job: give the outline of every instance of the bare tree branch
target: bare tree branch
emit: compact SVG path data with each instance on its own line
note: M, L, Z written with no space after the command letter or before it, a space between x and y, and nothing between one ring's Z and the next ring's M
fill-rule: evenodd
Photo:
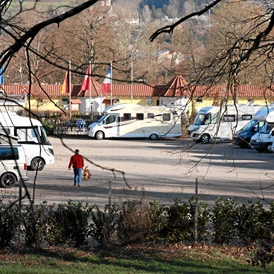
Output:
M58 24L58 25L63 21L79 13L93 5L100 0L90 0L80 5L75 7L70 10L55 17L41 22L37 24L31 28L23 35L19 38L15 40L14 44L13 44L6 50L0 55L1 60L0 63L0 67L2 67L9 58L10 58L22 48L28 40L29 39L33 39L37 34L40 31L44 28L50 25L54 24ZM6 31L5 28L4 31Z
M220 2L224 0L215 0L210 4L208 5L203 9L197 12L194 12L182 18L173 24L172 25L168 25L164 27L159 29L150 36L149 41L153 42L160 34L165 33L172 33L175 28L182 23L193 17L198 16L200 16L215 6Z

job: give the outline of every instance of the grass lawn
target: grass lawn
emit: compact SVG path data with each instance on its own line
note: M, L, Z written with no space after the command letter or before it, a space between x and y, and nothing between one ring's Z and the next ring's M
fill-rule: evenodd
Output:
M268 264L265 270L258 266L255 267L251 265L252 252L247 250L233 247L219 248L201 246L196 248L191 247L171 245L162 247L132 246L107 249L97 249L83 250L67 248L25 249L12 249L0 250L0 274L12 273L29 274L35 273L39 274L70 273L76 274L85 273L103 273L114 274L119 273L123 274L138 273L155 273L206 274L221 274L240 273L245 274L270 273L274 273L274 263Z

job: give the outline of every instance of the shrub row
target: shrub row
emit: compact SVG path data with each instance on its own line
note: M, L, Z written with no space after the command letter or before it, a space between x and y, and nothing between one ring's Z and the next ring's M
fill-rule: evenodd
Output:
M65 205L54 205L50 206L45 204L24 208L19 210L17 205L8 205L1 204L0 211L0 248L5 247L19 240L28 246L57 245L63 245L77 247L84 245L89 241L104 246L110 246L116 244L124 245L137 242L142 243L152 242L159 243L171 243L178 242L190 244L194 242L213 244L241 245L250 246L263 239L272 244L272 236L274 232L274 202L266 210L260 202L244 204L237 203L235 199L218 199L212 207L200 201L196 202L193 197L186 202L176 198L171 206L161 205L156 201L146 204L135 201L125 201L122 205L115 204L107 205L102 209L95 205L91 206L87 204L69 202Z

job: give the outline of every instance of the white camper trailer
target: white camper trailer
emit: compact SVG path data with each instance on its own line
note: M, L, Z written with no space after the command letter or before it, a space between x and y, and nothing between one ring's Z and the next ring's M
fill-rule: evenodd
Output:
M41 171L46 164L54 164L54 153L53 148L51 144L48 139L46 132L43 126L39 120L34 119L27 117L20 116L15 113L11 112L0 112L0 133L3 137L4 135L14 137L18 139L17 143L22 145L24 149L26 156L26 162L29 170L37 170Z
M197 142L207 143L212 140L221 141L231 141L235 132L236 132L240 129L251 120L256 112L264 106L231 105L221 107L217 106L211 106L205 107L199 110L194 120L194 124L190 125L188 129L188 136Z
M104 111L104 115L100 118L98 122L92 123L89 127L89 131L88 136L98 139L111 138L148 138L152 140L160 138L165 138L179 137L182 135L181 126L181 115L175 108L171 108L164 106L144 106L133 104L119 104L108 107Z

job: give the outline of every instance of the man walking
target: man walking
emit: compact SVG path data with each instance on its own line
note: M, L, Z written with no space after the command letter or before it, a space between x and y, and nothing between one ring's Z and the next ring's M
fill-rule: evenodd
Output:
M84 166L84 158L79 154L79 150L77 149L76 148L75 153L72 157L71 155L70 161L68 166L68 170L70 170L72 166L73 167L74 175L74 184L76 187L76 183L77 184L79 188L81 183L82 177L82 173Z

